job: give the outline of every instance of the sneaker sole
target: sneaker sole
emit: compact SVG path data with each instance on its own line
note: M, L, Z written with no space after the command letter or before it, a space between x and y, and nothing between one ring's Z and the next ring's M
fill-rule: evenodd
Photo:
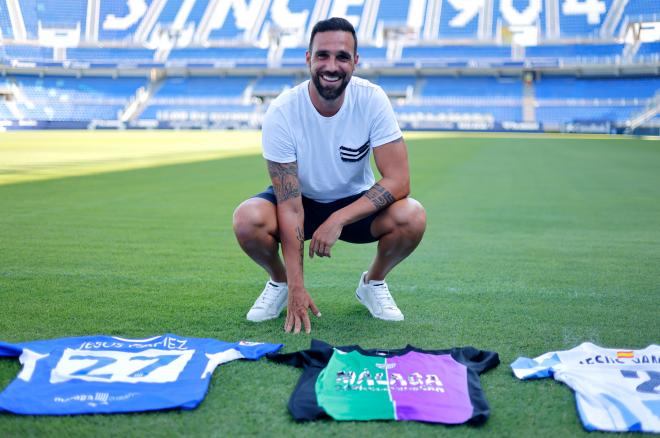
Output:
M262 322L274 319L276 319L280 316L278 315L279 316L267 317L269 318L256 319L252 319L248 317L246 317L247 320L251 322L256 322L254 323Z
M250 318L249 316L245 316L248 321L255 322L261 322L279 318L281 314L282 311L281 310L279 314L269 317L257 319L255 318Z

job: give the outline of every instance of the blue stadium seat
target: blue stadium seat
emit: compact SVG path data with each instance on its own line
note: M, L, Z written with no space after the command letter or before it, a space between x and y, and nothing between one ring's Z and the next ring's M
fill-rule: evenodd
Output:
M288 48L284 49L281 60L281 65L284 67L301 67L305 65L306 61L306 55L307 47L296 47L294 48Z
M20 44L10 44L8 45L4 45L4 55L7 60L34 61L47 61L53 59L53 49L51 48L28 45Z
M191 48L175 49L171 51L168 60L169 63L175 63L182 60L184 63L197 62L219 63L221 65L230 66L266 66L268 50L255 47L215 47L213 48Z
M52 101L31 108L25 107L21 108L26 118L31 119L49 121L80 121L103 120L116 120L120 112L125 106L122 104L99 104L76 102L75 104Z
M284 76L269 76L271 75L259 78L253 87L252 92L253 95L276 95L283 91L284 89L294 87L295 77L290 75Z
M37 31L38 27L38 17L37 13L36 0L26 0L25 3L21 2L21 11L28 39L36 40L38 37Z
M14 119L13 115L6 106L5 102L2 100L0 100L0 120L9 120Z
M500 63L511 59L511 50L510 46L487 45L444 45L440 46L408 46L403 48L401 59L402 62L411 62L420 67L447 65L458 62L467 64L472 63L486 64L493 62Z
M91 47L68 48L66 54L69 60L89 62L110 62L117 63L121 61L123 63L136 63L153 61L155 51L150 49L142 48L117 48L107 49Z
M575 2L571 3L564 1L560 1L558 8L559 12L560 36L564 38L586 37L597 38L601 26L612 4L613 0L599 0L596 2ZM574 3L581 4L574 9L567 6Z
M86 77L78 78L67 76L47 76L42 78L34 76L12 76L8 78L19 85L23 95L27 100L20 103L19 108L27 118L39 120L74 121L87 121L95 119L117 119L117 115L127 104L138 88L146 85L146 78L130 78Z
M475 14L470 20L465 23L456 23L456 19L461 15L462 11L455 9L451 2L443 2L442 7L438 35L434 36L443 39L453 39L474 40L478 40L478 33L479 13Z
M536 110L536 118L544 123L559 123L605 121L623 123L633 115L641 110L643 106L625 105L604 105L600 106L590 105L557 105L550 106L541 104Z
M652 97L660 88L660 78L648 77L604 78L578 78L570 76L544 76L535 83L535 92L537 99L646 99Z
M415 87L417 80L415 76L406 75L404 76L390 76L382 75L373 81L383 88L384 91L389 95L406 95L409 89Z
M656 0L629 0L626 5L623 14L624 19L632 20L643 19L656 16L660 14L660 3Z
M84 35L86 25L87 3L79 0L59 0L55 1L41 0L20 0L20 10L22 15L26 33L28 38L34 40L38 39L38 30L40 25L44 28L71 29L80 28L80 35ZM6 2L2 2L1 9Z
M166 79L161 87L156 94L155 99L162 98L174 98L178 97L187 98L207 98L211 97L226 98L240 98L243 94L250 81L255 79L249 76L221 77L213 76L211 77L171 77Z
M421 97L452 97L463 98L468 97L472 98L477 97L502 97L518 99L522 97L522 82L520 78L473 77L428 76L424 79L425 83L422 89Z
M13 30L11 26L11 22L7 8L5 2L0 2L0 37L5 38L11 39L14 37Z
M624 44L614 44L608 43L606 44L551 44L527 47L525 53L525 59L533 62L540 59L549 59L547 58L562 60L568 59L577 60L584 62L607 63L612 63L623 55Z
M358 48L359 62L360 64L375 67L389 64L388 63L387 56L387 47L359 46Z
M660 40L655 42L650 42L642 43L639 48L636 54L636 58L640 60L645 60L655 62L660 62Z
M99 20L99 41L130 41L134 33L144 18L149 9L148 8L152 6L153 0L145 0L144 4L148 7L143 10L138 8L131 11L129 8L129 2L123 1L100 1Z

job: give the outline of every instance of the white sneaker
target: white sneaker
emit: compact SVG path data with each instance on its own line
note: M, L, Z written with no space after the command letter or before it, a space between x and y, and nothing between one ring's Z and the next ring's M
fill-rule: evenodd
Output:
M376 281L372 280L365 284L365 279L367 272L364 272L361 277L356 292L356 298L369 310L373 317L390 321L400 321L404 320L404 316L398 308L389 291L387 284L383 281Z
M247 314L247 320L255 322L259 322L277 318L280 314L287 303L288 299L288 285L278 285L271 281L268 281L265 286L262 292L253 305Z

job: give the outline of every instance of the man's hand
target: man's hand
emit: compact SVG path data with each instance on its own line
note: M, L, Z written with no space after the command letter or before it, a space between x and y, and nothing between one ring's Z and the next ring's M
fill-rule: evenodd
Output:
M320 225L314 233L309 244L309 257L313 259L314 253L320 257L331 257L331 248L337 241L343 229L343 225L337 220L330 216L327 220Z
M293 330L293 334L298 334L303 326L308 334L311 332L311 324L307 309L311 309L315 316L320 317L321 313L316 306L311 297L304 287L299 288L289 288L287 314L284 328L285 332L289 333Z

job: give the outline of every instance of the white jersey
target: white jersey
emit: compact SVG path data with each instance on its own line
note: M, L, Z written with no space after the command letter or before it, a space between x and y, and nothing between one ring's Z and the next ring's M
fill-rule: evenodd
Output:
M535 379L553 376L555 380L567 383L575 392L578 411L585 429L590 430L615 431L635 431L660 433L660 346L651 345L641 350L610 349L602 348L591 343L584 343L570 350L546 353L534 359L519 358L511 366L516 377L520 379Z
M262 133L263 156L268 160L280 163L297 162L301 193L305 196L319 202L329 202L360 193L370 188L375 181L370 162L371 149L398 139L402 136L391 105L384 91L378 86L364 79L353 77L346 88L344 101L339 111L331 117L321 116L312 104L308 89L309 80L283 93L272 102L264 118Z

